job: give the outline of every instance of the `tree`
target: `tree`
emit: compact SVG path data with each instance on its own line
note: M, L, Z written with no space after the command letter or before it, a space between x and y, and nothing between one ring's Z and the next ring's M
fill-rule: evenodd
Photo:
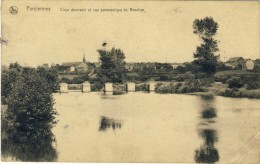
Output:
M58 73L57 69L53 67L49 68L42 67L38 67L37 69L37 73L42 77L46 79L47 83L48 84L51 91L51 92L55 92L59 87L59 82Z
M46 78L37 73L37 70L32 68L24 68L21 74L16 80L11 87L10 93L8 95L8 109L6 115L5 129L4 130L6 137L4 143L8 143L8 145L4 146L3 152L10 152L17 160L28 161L50 161L54 160L57 156L56 152L51 143L54 142L54 137L52 133L51 129L56 123L55 117L57 113L53 107L54 101L52 95L52 91Z
M243 80L239 77L233 77L228 80L227 81L228 87L231 88L240 88L244 86L244 84Z
M207 17L203 19L196 19L193 23L193 29L194 29L193 33L199 36L203 43L199 46L197 47L196 51L193 55L195 59L194 62L200 66L202 71L208 74L215 74L219 56L219 55L214 54L219 50L217 45L218 41L213 38L215 37L213 37L217 32L218 26L217 22L214 21L212 17Z
M8 70L4 70L2 71L1 88L1 94L2 104L7 104L7 99L6 99L9 94L11 90L11 87L13 84L21 74L22 70L23 70L22 66L21 66L17 63L13 64L10 64L9 68Z
M109 51L104 50L100 49L96 51L98 51L100 56L101 66L99 70L98 75L99 78L102 83L108 82L121 83L125 80L126 76L125 61L124 62L125 56L125 55L122 50L113 48Z

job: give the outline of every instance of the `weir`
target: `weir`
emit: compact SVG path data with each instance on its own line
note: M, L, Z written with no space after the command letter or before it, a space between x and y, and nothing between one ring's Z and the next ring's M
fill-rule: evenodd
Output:
M82 85L82 92L91 92L91 84L87 81L85 81Z
M60 90L57 90L61 93L76 92L82 92L84 93L91 92L91 85L89 81L85 81L84 83L80 84L74 84L60 83ZM136 84L133 82L128 82L126 83L125 84L125 90L122 91L131 92L136 92ZM155 88L157 83L152 81L145 84L144 82L144 85L149 86L144 90L149 92L151 91L155 91ZM104 92L112 92L116 91L114 89L113 83L105 83L104 86Z
M61 83L60 86L60 93L67 93L68 91L68 84L66 83Z
M126 92L135 92L135 90L136 92L135 83L130 83L130 82L126 84Z
M104 92L113 92L113 83L105 83L104 90Z

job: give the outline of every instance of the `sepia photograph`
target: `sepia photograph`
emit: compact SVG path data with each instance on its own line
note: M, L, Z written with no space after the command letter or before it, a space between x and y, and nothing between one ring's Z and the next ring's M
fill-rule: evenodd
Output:
M170 1L148 0L143 1L127 0L63 0L1 0L1 162L72 162L95 163L195 163L234 164L260 164L260 159L260 5L259 1Z

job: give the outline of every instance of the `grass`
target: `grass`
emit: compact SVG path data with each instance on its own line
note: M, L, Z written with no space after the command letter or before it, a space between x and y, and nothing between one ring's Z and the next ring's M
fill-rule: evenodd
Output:
M216 75L248 75L255 74L253 75L258 74L260 75L260 73L258 72L251 71L245 70L229 70L225 71L221 71L216 73Z

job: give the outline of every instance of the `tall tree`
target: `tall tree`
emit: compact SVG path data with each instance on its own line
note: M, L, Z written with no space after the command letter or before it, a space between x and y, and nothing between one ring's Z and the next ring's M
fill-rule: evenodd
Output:
M57 68L52 67L50 68L41 67L37 67L37 72L41 77L45 78L48 83L47 83L49 86L49 90L50 88L51 92L55 92L58 89L59 85L59 81Z
M123 51L121 49L117 49L113 48L109 51L101 49L97 50L99 53L100 57L101 65L100 69L98 73L98 77L99 77L102 83L108 82L121 83L125 80L126 76L125 63L124 58L125 60L125 55Z
M30 68L24 68L21 74L12 85L10 92L8 95L8 109L6 115L5 129L4 130L6 134L6 139L9 144L3 148L7 148L7 152L13 152L11 153L17 160L28 161L50 161L55 160L57 154L56 154L55 150L52 145L52 142L54 142L54 137L52 133L51 129L56 123L55 117L57 113L53 107L54 101L52 95L52 91L46 78L37 73L36 69ZM46 150L48 153L52 154L46 154Z
M218 23L214 21L212 17L206 17L203 19L196 19L193 23L193 29L194 29L193 33L199 36L199 37L202 41L201 45L197 47L196 52L193 54L195 59L194 62L200 66L202 71L208 74L213 74L216 72L216 68L218 61L219 55L216 55L216 53L219 49L218 48L218 41L214 39L215 34L216 35L218 28Z

